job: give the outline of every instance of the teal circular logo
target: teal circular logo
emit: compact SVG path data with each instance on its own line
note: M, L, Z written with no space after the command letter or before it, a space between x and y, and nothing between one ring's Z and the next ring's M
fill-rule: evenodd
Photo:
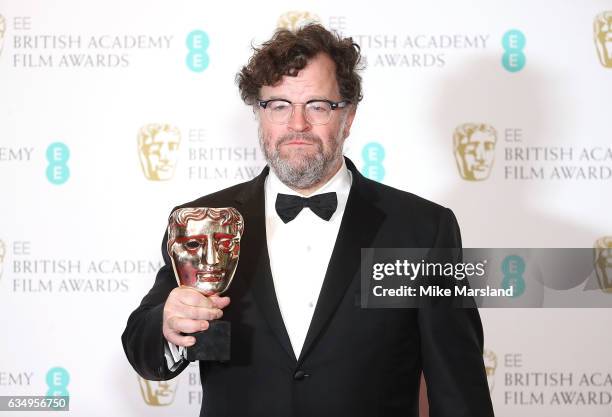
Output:
M68 160L70 157L70 151L67 145L61 142L56 142L48 145L46 152L46 158L49 163L46 169L46 176L49 182L55 185L61 185L68 181L70 174L70 170L67 164Z
M207 53L210 41L207 33L201 30L194 30L188 34L186 41L186 45L189 52L186 58L186 64L189 69L194 72L202 72L209 66L209 57Z
M377 142L370 142L363 147L362 152L362 156L364 161L364 165L362 169L362 174L368 178L379 182L383 180L385 175L385 169L382 163L385 157L385 151L383 146Z
M502 46L505 51L521 51L525 48L526 40L525 35L521 31L514 29L508 31L503 35L502 40Z
M505 52L502 57L502 65L508 72L517 72L523 69L526 63L526 57L523 51L526 44L526 37L521 31L514 29L505 32L502 38L502 46Z
M521 52L505 52L502 57L502 65L507 71L512 72L517 72L523 69L525 65L526 61L525 55Z
M502 262L501 268L504 275L502 282L502 288L507 289L513 286L513 297L519 297L524 293L526 284L525 283L523 275L526 269L525 262L523 258L517 255L509 255Z
M68 371L61 367L55 367L48 370L46 377L46 381L48 388L46 395L49 396L68 396L69 394L67 388L70 381L70 377Z

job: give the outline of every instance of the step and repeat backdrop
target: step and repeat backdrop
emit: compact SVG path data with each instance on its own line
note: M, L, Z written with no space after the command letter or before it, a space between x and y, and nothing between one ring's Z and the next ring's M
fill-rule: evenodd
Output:
M162 262L160 247L169 212L175 205L255 177L265 164L258 146L256 121L251 110L241 102L233 77L251 55L251 47L269 38L277 27L293 28L313 20L352 38L362 47L364 95L345 151L367 177L451 207L459 218L465 247L564 248L593 248L601 292L612 291L612 1L450 1L422 2L277 1L238 3L183 1L84 2L80 1L0 0L0 313L3 337L0 346L0 395L70 395L70 416L196 416L207 394L201 392L197 365L192 365L173 381L153 382L139 378L125 359L120 340L127 317L150 287ZM486 349L484 355L492 398L497 416L612 416L612 309L576 309L482 309Z

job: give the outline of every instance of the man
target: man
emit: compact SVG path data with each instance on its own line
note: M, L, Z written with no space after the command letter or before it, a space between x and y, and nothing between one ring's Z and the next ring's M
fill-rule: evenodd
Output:
M200 373L204 392L201 416L413 416L417 414L420 374L425 371L432 416L493 416L482 357L482 327L476 309L361 309L360 304L360 249L370 247L461 247L458 225L451 211L413 195L367 180L341 152L349 133L361 95L361 82L356 70L360 58L358 47L317 25L308 25L294 32L280 30L254 54L237 78L243 100L253 107L258 118L260 142L269 166L255 179L195 200L182 207L234 207L245 217L239 265L226 297L207 297L187 288L177 288L166 252L162 251L166 264L159 272L152 289L129 319L122 341L129 361L142 377L156 380L173 378L188 365L176 352L194 343L194 338L185 334L208 329L209 320L222 317L233 325L230 362L200 362ZM300 202L308 206L299 211L294 206Z

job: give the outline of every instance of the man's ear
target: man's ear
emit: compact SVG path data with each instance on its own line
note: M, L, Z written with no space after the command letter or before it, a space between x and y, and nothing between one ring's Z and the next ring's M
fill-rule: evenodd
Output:
M343 139L345 139L349 136L350 132L350 129L356 114L356 111L357 107L355 106L351 106L346 116L346 119L343 130Z

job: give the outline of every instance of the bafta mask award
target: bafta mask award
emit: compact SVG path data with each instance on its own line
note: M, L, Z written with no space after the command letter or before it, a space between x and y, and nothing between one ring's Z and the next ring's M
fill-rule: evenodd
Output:
M494 160L497 137L497 131L490 125L478 123L465 123L456 128L453 135L454 149L455 158L459 172L462 178L469 181L482 181L489 177Z
M175 276L179 286L195 289L206 296L223 294L229 288L238 264L241 237L244 229L244 221L242 215L233 207L218 208L198 207L177 209L169 217L167 250L171 260ZM207 330L192 334L196 339L195 345L187 348L187 360L226 361L230 359L230 322L222 320L209 320L210 325Z
M595 269L600 288L604 293L612 294L612 236L606 236L596 240L594 247L594 259Z

